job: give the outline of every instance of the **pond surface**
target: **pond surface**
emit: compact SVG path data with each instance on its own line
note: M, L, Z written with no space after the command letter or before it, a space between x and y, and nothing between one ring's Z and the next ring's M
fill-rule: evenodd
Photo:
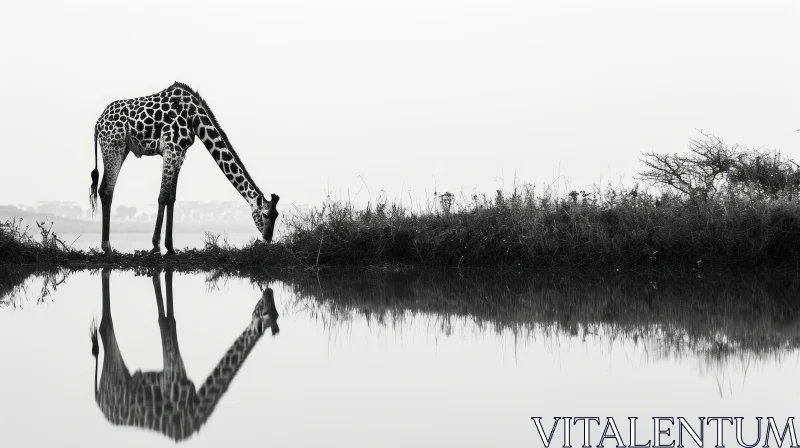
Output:
M205 274L160 273L155 277L124 271L85 271L29 278L0 299L0 338L3 342L0 375L0 446L173 446L176 439L189 446L481 446L543 446L531 417L540 415L548 429L556 416L613 416L627 436L627 417L682 416L695 423L700 416L772 416L783 421L797 412L800 330L794 300L798 282L742 278L699 278L666 284L653 280L569 280L557 276L508 279L497 276L359 273L252 280ZM92 348L93 321L98 327L98 379ZM581 446L580 435L574 435L573 446Z

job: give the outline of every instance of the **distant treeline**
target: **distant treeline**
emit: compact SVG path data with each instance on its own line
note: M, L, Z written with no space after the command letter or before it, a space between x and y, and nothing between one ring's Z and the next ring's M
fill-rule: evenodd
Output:
M42 222L49 221L54 223L53 229L59 233L98 233L102 230L99 213L92 215L90 208L83 209L73 202L50 201L38 203L32 206L0 205L0 221L21 219L30 225L35 225L36 221ZM217 229L223 228L227 231L253 231L254 227L249 209L245 203L231 202L202 202L180 201L176 203L174 215L177 221L188 224L180 226L180 231L201 231L209 230L208 223L221 224L213 227ZM147 233L153 231L156 215L155 204L149 212L140 210L131 206L120 205L115 207L112 213L112 227L114 232L131 233Z
M245 203L237 202L193 201L178 201L175 205L174 215L175 219L187 221L236 221L250 217L250 211ZM41 201L33 205L0 205L0 218L7 219L11 217L19 217L24 215L46 217L53 219L96 220L97 215L92 213L88 200L83 208L74 201ZM145 211L133 206L121 205L113 206L112 217L115 221L138 221L151 222L155 219L157 212L157 205L154 201Z

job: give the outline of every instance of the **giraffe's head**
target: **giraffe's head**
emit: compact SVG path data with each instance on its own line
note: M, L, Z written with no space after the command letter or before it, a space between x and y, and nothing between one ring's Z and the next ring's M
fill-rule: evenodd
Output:
M257 228L267 243L272 241L275 223L279 214L276 208L278 202L280 198L276 194L271 194L271 200L268 201L260 197L257 203L257 207L253 209L253 218Z

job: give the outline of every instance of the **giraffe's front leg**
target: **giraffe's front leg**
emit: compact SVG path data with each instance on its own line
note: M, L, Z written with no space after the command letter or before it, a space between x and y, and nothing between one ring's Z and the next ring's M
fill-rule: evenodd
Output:
M181 167L185 152L185 148L178 147L168 142L169 136L165 135L166 140L163 144L163 157L162 180L160 192L158 201L159 205L159 210L153 240L154 247L151 252L156 253L160 253L159 245L160 241L161 228L163 221L165 208L166 210L166 220L165 243L167 250L166 255L174 255L173 240L172 236L173 226L173 208L175 200L178 175Z
M183 362L177 337L176 321L174 315L172 286L173 272L169 267L165 272L166 294L166 317L160 319L159 324L161 332L164 374L168 378L173 382L178 382L186 380L187 376L185 367Z
M161 194L159 197L158 210L155 227L154 234L152 240L153 247L150 252L152 254L160 254L160 242L161 230L163 221L165 204L162 204L161 198Z
M174 193L172 200L167 204L166 209L166 219L165 242L165 246L167 249L166 255L174 255L175 253L173 246L172 234L173 228L173 215L174 197Z
M166 255L174 255L172 236L173 220L173 210L174 198L170 203L168 196L160 195L158 213L152 242L154 247L150 250L151 254L160 254L160 243L161 231L164 219L165 211L166 209L166 217L165 246L167 249Z

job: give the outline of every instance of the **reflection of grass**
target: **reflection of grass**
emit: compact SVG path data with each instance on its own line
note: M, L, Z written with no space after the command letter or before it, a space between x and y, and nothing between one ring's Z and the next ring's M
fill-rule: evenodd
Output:
M0 306L6 306L10 305L15 296L19 294L23 288L26 280L35 273L35 269L27 266L9 265L0 265Z
M541 334L580 337L620 338L644 343L662 354L679 354L685 351L700 352L711 362L724 360L734 354L748 353L763 356L800 346L800 276L795 272L770 271L766 274L742 273L646 274L580 275L574 271L543 271L523 275L480 270L385 271L381 270L261 270L249 270L245 275L253 282L264 288L276 280L285 284L298 299L287 305L297 310L307 310L334 324L358 316L380 325L400 325L409 317L422 318L437 325L445 335L458 322L470 322L481 328L498 332L512 332L521 339ZM62 281L67 270L21 273L14 276L0 275L0 291L18 290L26 274L46 276L40 296L44 297ZM206 279L210 287L235 275L228 271L208 271ZM15 304L19 301L11 294L0 297L0 304Z
M21 305L19 298L27 293L26 284L27 280L33 277L42 278L42 284L37 303L41 303L56 290L58 286L64 282L68 276L69 272L63 269L43 267L39 267L31 265L0 265L0 308L5 307L9 307L16 308Z
M723 275L689 276L621 276L580 278L570 273L543 273L529 277L504 276L500 278L494 273L460 275L428 272L421 274L404 273L369 275L327 275L285 280L300 299L298 306L314 309L331 321L346 320L355 314L379 323L396 324L411 315L433 316L445 333L450 322L464 319L498 331L511 331L519 335L542 332L585 337L596 335L604 337L660 341L662 352L701 351L711 358L723 358L733 353L748 351L762 354L800 346L800 302L796 298L800 293L800 284L796 276Z

